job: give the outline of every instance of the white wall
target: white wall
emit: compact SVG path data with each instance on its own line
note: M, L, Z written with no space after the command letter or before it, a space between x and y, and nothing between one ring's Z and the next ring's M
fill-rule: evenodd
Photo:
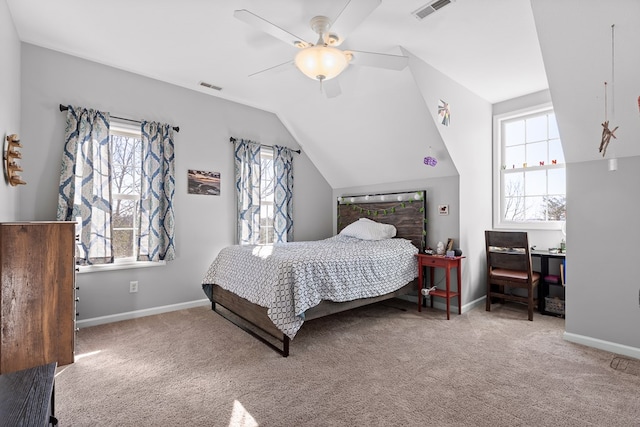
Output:
M205 296L201 288L201 281L210 263L223 247L234 243L235 229L235 214L233 152L229 137L247 138L266 144L278 144L297 149L298 145L274 114L32 45L22 43L22 110L25 180L30 183L19 195L19 220L46 220L55 219L59 171L64 138L65 114L58 110L59 103L91 107L108 111L115 116L162 121L181 127L175 137L176 171L176 195L175 202L177 259L161 267L78 274L80 320L202 300ZM328 184L303 152L294 156L294 231L296 240L307 240L330 236L332 232L330 201L332 194ZM221 172L221 196L187 195L187 168ZM139 293L129 294L129 283L132 279L139 281Z
M427 189L428 217L427 243L434 248L438 241L446 242L447 237L452 237L465 256L462 269L463 305L481 301L486 292L486 263L484 244L484 229L491 229L492 135L492 107L489 103L405 50L402 51L410 58L409 66L418 90L423 101L421 110L426 120L431 121L439 133L454 166L449 176L435 178L430 176L428 166L424 170L424 179L411 181L334 189L334 199L340 195L407 190ZM451 105L451 124L445 127L439 122L437 109L440 99ZM450 214L447 218L438 216L437 204L449 204ZM428 145L431 141L424 141L422 145Z
M459 195L460 247L465 255L462 274L463 288L463 300L481 298L486 292L486 266L484 230L491 228L492 208L492 108L491 104L408 52L404 51L410 58L409 66L426 105L430 118L437 123L437 128L459 174ZM447 102L451 110L451 121L449 127L439 124L437 108L440 100Z
M0 52L2 52L2 64L0 68L0 114L0 145L4 156L6 136L15 133L22 137L20 133L20 44L6 1L0 1ZM17 219L17 200L19 192L23 190L23 186L11 187L5 177L5 167L1 166L3 178L0 178L0 221L12 221Z

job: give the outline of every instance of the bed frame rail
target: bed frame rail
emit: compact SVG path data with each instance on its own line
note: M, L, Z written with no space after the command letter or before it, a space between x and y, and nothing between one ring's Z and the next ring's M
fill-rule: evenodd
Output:
M267 316L267 308L252 303L224 289L217 285L212 285L212 310L220 315L262 342L284 357L288 357L289 351L290 338L276 327ZM217 306L223 307L226 312L220 310ZM273 344L274 339L279 345ZM234 315L237 319L233 319Z
M284 357L289 357L290 338L276 327L267 316L267 308L255 304L216 285L212 285L212 310L265 344ZM305 312L305 321L311 320L389 299L414 292L417 288L417 278L391 293L375 297L343 302L323 301L318 305ZM272 340L278 341L279 345L274 344ZM222 307L226 311L221 311L218 306Z
M236 321L222 311L216 308L216 302L212 302L212 310L241 329L260 341L284 357L289 357L289 350L290 338L284 334L280 334L281 337L274 336L258 326L252 323L242 316L238 314L218 303L218 305L224 308L235 316L250 324L269 336L278 341L282 344L282 348L279 347L260 334L248 327Z

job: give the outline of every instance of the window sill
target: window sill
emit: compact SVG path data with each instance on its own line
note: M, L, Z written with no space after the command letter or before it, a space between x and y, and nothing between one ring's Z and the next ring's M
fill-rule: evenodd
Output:
M108 271L141 268L158 267L166 265L166 261L153 262L127 261L110 264L97 265L83 266L77 266L78 268L77 272L80 274L87 273L92 273Z

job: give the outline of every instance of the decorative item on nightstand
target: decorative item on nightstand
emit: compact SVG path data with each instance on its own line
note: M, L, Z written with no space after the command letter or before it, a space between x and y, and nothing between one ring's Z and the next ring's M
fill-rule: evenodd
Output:
M11 186L24 185L27 183L22 180L18 174L23 169L16 163L16 159L22 159L22 153L16 149L22 147L17 134L11 134L6 137L6 141L4 153L4 159L5 175L8 182Z

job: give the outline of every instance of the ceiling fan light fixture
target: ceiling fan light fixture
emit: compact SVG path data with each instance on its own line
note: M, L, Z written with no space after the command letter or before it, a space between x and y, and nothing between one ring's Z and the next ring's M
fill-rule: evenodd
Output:
M342 73L349 64L351 56L336 48L324 45L317 45L303 49L296 55L295 64L300 71L311 79L323 81L332 79Z

